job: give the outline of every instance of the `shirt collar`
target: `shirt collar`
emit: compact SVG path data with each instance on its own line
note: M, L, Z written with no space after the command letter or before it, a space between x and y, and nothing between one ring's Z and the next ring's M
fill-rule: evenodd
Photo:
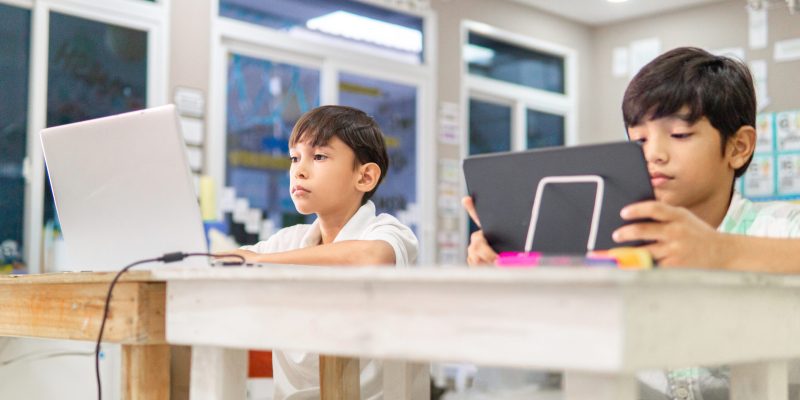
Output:
M737 219L741 209L745 206L746 201L741 195L738 191L734 191L731 198L726 214L719 226L718 225L717 231L722 232L729 232L732 227L727 225L735 225Z
M361 234L375 216L375 207L373 201L368 201L358 209L356 213L352 216L334 239L334 243L349 240L356 240L360 238ZM318 219L311 224L310 228L303 237L301 243L301 248L309 247L317 245L321 243L321 232Z

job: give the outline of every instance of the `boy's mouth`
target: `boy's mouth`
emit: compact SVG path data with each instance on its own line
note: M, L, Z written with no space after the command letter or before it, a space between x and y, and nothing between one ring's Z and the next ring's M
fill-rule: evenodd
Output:
M668 182L674 178L668 175L658 172L651 172L650 175L651 184L653 188L657 188L664 185Z
M302 186L298 185L291 187L291 194L293 195L298 194L298 195L310 193L310 191Z

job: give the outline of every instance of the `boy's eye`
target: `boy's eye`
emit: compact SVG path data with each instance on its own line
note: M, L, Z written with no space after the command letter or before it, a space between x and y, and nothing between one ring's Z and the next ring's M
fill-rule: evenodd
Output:
M691 136L691 133L674 133L670 135L672 136L670 137L677 139L685 139Z
M290 156L289 158L291 162L292 163L296 163L298 161L298 157L294 156Z
M645 143L646 142L646 138L639 138L637 139L633 139L634 142L641 145Z
M314 156L314 160L319 161L320 161L324 160L328 158L326 155L320 154L315 154Z

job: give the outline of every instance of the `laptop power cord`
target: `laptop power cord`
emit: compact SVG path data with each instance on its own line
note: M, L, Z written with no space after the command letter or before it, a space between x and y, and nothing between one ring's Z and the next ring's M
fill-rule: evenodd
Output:
M240 260L223 262L223 266L239 266L244 265L245 259L241 255L235 254L215 254L199 252L195 253L172 252L164 254L160 257L139 260L126 266L119 271L111 281L105 301L103 314L94 353L98 400L102 400L102 391L99 366L100 350L104 329L108 315L112 292L116 284L121 276L130 269L139 265L156 262L170 263L184 260L185 258L199 256L217 258L237 258Z

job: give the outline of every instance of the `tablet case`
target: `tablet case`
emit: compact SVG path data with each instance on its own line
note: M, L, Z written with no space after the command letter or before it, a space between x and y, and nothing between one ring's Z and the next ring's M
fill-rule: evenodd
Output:
M641 245L637 242L617 243L611 239L612 232L625 223L618 213L623 207L635 202L655 199L642 149L636 142L626 142L551 148L471 156L465 159L463 165L468 191L473 198L485 237L495 251L535 251L547 253L584 254L588 250L604 250L614 247Z

